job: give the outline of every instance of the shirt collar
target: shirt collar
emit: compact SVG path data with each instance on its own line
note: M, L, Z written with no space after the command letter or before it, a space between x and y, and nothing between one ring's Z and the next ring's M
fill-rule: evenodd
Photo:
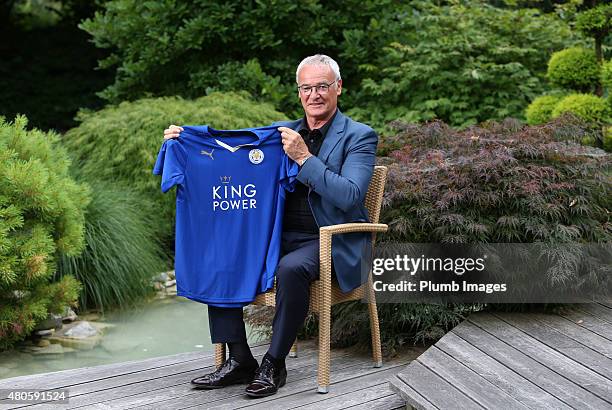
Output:
M322 127L318 128L318 129L321 134L324 139L329 129L337 114L338 110L337 108L332 116ZM303 117L299 127L298 128L301 135L301 130L305 130L309 132L314 130L310 130L306 117Z

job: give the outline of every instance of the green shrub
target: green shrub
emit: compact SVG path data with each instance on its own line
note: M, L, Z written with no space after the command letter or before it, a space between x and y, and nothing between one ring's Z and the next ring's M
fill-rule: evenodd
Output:
M528 124L532 125L541 124L549 121L552 117L552 112L557 103L563 98L562 96L550 95L537 97L526 109L525 114Z
M207 124L219 129L235 129L269 124L276 120L283 119L283 115L273 110L269 105L255 102L240 94L230 93L226 94L214 93L208 96L193 100L170 97L125 102L93 113L82 112L77 119L82 123L65 134L63 140L81 171L88 179L101 179L120 183L143 194L145 201L152 203L154 208L148 222L162 227L161 231L166 239L173 235L172 227L175 200L172 195L162 194L160 188L160 178L152 175L152 168L163 139L163 130L170 124L184 125Z
M573 47L553 53L550 59L548 66L547 76L551 83L562 88L585 92L592 91L600 81L600 66L593 51L582 47Z
M608 90L608 95L612 97L612 60L603 63L601 70L601 82L603 87Z
M26 131L27 119L19 115L12 124L0 117L0 349L6 348L27 336L37 322L44 320L49 312L60 313L66 305L74 305L78 296L79 284L72 276L66 276L56 283L51 281L56 269L56 254L78 255L84 244L84 210L89 201L89 190L85 185L77 184L68 174L69 160L65 149L58 145L59 137L53 133L44 133L38 130Z
M603 148L608 152L612 152L612 126L608 126L605 130L603 138Z
M602 123L608 121L610 109L604 99L591 94L572 94L565 97L559 101L553 110L552 117L555 118L565 113L571 113L589 122L597 122Z
M115 81L100 94L110 102L162 95L200 96L212 90L247 90L261 100L274 102L277 108L292 117L300 108L295 92L294 75L298 62L306 56L319 52L335 57L341 66L345 92L341 100L343 109L376 126L401 117L416 121L436 117L457 125L470 124L487 119L522 115L529 102L545 91L544 76L549 53L574 45L579 40L565 22L553 13L543 13L536 9L494 7L486 0L440 1L420 0L406 1L316 0L305 2L249 2L231 0L221 3L208 1L158 2L153 3L130 0L113 0L102 3L103 10L81 24L98 47L109 50L110 55L100 61L100 66L112 70ZM299 35L295 35L296 25L288 22L299 22Z
M545 91L544 76L548 53L565 47L572 42L571 34L566 25L553 16L526 9L500 9L478 1L440 2L414 1L399 19L397 36L380 50L373 53L360 66L365 79L356 91L360 103L352 107L349 113L362 120L380 126L397 119L415 123L439 118L452 125L464 127L490 119L502 119L509 116L520 117L531 100ZM546 52L533 44L545 45ZM368 37L366 33L363 43L365 48Z
M562 117L550 123L539 126L522 126L511 120L500 123L491 122L459 132L437 121L421 126L398 123L395 137L402 146L379 161L390 166L385 200L389 205L383 212L382 219L391 226L386 240L418 243L527 242L546 241L607 242L612 239L612 233L608 228L608 210L612 205L612 197L606 192L612 158L608 155L590 155L592 148L579 145L575 142L593 133L591 124L569 117Z
M146 203L140 194L131 189L100 181L87 181L92 188L92 199L86 210L85 235L86 247L79 256L63 256L59 261L58 271L60 276L73 275L85 286L80 296L80 307L85 308L94 308L102 311L110 307L126 307L143 300L152 290L151 277L166 268L168 257L163 254L156 227L151 224L148 217L155 210L146 208Z

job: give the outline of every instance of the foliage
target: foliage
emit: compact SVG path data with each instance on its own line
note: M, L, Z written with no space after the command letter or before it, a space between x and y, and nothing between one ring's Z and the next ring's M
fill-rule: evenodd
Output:
M507 120L501 123L490 122L458 132L440 122L434 122L421 126L397 123L398 134L384 145L401 146L382 161L390 167L383 219L391 227L387 239L416 243L527 242L609 242L612 236L608 213L612 200L609 195L611 158L599 150L575 144L583 137L597 133L599 129L574 117L563 117L542 126L524 126L514 120Z
M193 124L208 124L219 129L233 129L269 124L276 120L283 119L283 115L273 110L270 105L257 103L240 94L228 94L214 93L208 96L193 100L186 100L175 97L149 98L131 102L124 102L116 106L109 106L97 112L81 112L77 119L82 123L65 134L63 141L73 156L76 165L87 179L100 179L119 183L144 195L144 201L153 205L154 209L149 216L149 223L160 227L165 239L171 238L174 215L174 195L160 193L160 178L152 175L152 169L160 147L163 141L163 129L170 124L188 125Z
M612 90L612 60L603 63L601 69L601 82L602 86L608 90Z
M587 92L592 91L599 82L600 76L600 66L597 62L594 51L579 47L573 47L554 53L551 57L548 66L547 76L553 85L567 89Z
M142 2L134 0L112 0L104 3L104 10L82 23L81 27L91 35L96 46L111 50L109 57L100 61L100 67L116 68L115 82L101 93L103 97L115 103L123 99L134 99L147 95L180 95L192 98L204 94L207 89L227 91L255 76L259 79L247 86L258 98L268 99L271 86L280 78L285 85L281 90L284 100L279 106L287 114L299 107L293 82L296 66L304 56L321 52L337 57L343 48L345 30L365 29L382 14L388 15L396 12L397 2L390 0L377 1L347 0L297 2L289 0L270 2L246 2L235 0L220 2L201 0L174 2ZM229 73L246 75L241 79L223 78ZM253 62L260 65L264 75L258 75ZM351 68L347 66L342 70L351 78Z
M383 353L387 356L393 355L403 346L437 340L461 321L470 313L482 307L478 305L453 305L419 304L378 304L378 312ZM371 338L368 305L359 301L351 301L332 306L331 344L337 347L351 346L356 344L363 347L371 348ZM249 305L245 310L245 321L256 333L260 338L270 338L272 334L272 321L274 314L274 308L266 306ZM318 317L310 312L298 334L298 339L307 339L318 335Z
M78 255L84 244L84 210L89 201L89 189L84 185L76 183L68 174L69 161L67 153L58 143L59 137L53 133L44 133L38 130L26 131L27 119L19 115L12 124L0 118L0 348L4 349L27 336L38 321L44 320L49 312L60 312L65 305L76 303L80 284L70 275L57 282L51 281L56 268L56 254Z
M603 36L607 35L612 27L612 4L600 4L595 7L579 13L576 19L576 28L585 34L592 37L599 36Z
M79 300L81 308L94 308L102 311L110 307L125 307L141 301L153 290L151 280L155 273L160 272L167 267L165 261L170 258L164 256L156 227L151 224L148 217L154 210L146 208L147 202L133 189L101 181L87 180L88 184L92 187L92 199L86 210L85 231L85 249L79 256L64 256L59 259L58 272L60 276L75 276L85 286Z
M602 50L602 43L612 29L612 4L598 0L591 0L590 5L591 7L578 13L576 17L576 28L588 36L594 38L595 42L595 51L597 60L600 64L603 59Z
M553 110L552 117L555 118L565 113L570 112L578 116L586 121L601 123L610 122L610 108L604 99L591 94L570 94L559 101Z
M407 303L405 304L378 304L378 311L383 351L387 355L392 355L403 346L437 340L459 323L470 313L481 307L473 305L452 305ZM333 321L331 338L334 345L339 346L346 346L358 343L363 346L371 346L371 340L368 308L366 304L359 301L353 301L334 306L332 310Z
M533 9L502 9L489 6L482 0L471 0L460 2L398 1L327 1L292 2L287 0L272 3L228 1L222 3L198 0L176 4L112 0L104 4L104 10L82 24L82 28L91 34L96 45L110 51L110 56L100 61L100 67L116 69L115 82L101 94L111 102L151 95L178 95L194 97L216 90L247 90L258 99L272 101L279 110L293 117L300 112L293 81L296 66L303 57L319 52L330 55L340 62L344 84L344 94L341 99L342 109L378 127L399 117L412 121L440 118L457 125L465 125L486 119L521 115L529 100L544 91L543 83L547 54L576 43L568 26L553 14L545 14Z
M363 90L358 99L365 105L350 111L356 117L378 125L394 119L416 122L438 118L458 126L465 126L488 119L496 119L512 116L520 117L529 100L544 90L542 81L546 63L546 54L572 42L570 30L553 16L540 14L537 10L498 9L477 1L469 2L454 2L441 6L428 2L413 2L411 9L406 11L396 31L402 34L384 50L380 58L372 58L360 67L366 77L362 85Z
M552 117L552 112L555 106L563 97L559 95L546 95L535 98L532 102L526 109L525 114L528 124L532 125L541 124L549 121Z
M603 138L603 148L608 152L612 152L612 126L608 126L605 130Z

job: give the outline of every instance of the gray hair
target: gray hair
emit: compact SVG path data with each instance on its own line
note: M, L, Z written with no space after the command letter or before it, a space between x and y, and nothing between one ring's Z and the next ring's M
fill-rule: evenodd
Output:
M310 56L303 59L298 66L296 72L296 83L298 83L298 76L301 69L306 65L318 65L320 66L325 65L329 66L332 70L335 76L335 81L341 80L340 69L338 64L335 60L328 56L320 54L315 54L317 55Z

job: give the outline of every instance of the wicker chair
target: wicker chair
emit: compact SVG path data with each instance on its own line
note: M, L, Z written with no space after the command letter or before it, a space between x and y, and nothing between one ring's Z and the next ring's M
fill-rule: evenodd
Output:
M371 221L370 223L350 223L320 227L320 279L311 284L310 305L310 311L315 312L319 315L318 393L325 393L329 392L330 376L330 354L331 306L342 302L361 299L367 297L370 317L374 367L382 367L382 358L378 314L373 289L371 271L368 281L358 288L344 294L332 280L331 269L331 248L333 235L352 232L372 232L372 244L374 244L376 232L387 232L387 225L378 223L387 173L387 168L383 166L376 166L366 196L365 204ZM275 288L265 293L258 295L253 304L269 306L275 306ZM215 364L218 368L226 359L225 344L215 344ZM297 357L297 340L291 350L290 357Z

